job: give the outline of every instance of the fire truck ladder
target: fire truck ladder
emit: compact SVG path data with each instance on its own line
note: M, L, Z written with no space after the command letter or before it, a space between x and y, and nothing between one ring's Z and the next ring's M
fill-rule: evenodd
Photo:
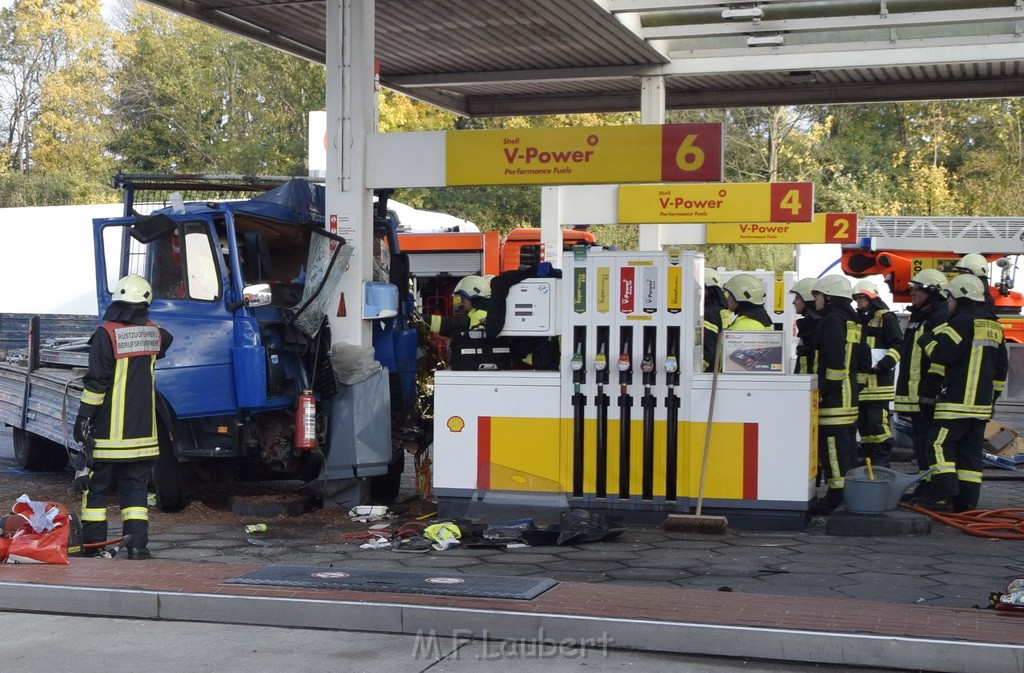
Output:
M1013 255L1024 254L1024 218L979 217L975 218L921 217L864 217L858 223L858 244L843 247L854 247L865 250L902 250L945 251L962 255L968 253Z

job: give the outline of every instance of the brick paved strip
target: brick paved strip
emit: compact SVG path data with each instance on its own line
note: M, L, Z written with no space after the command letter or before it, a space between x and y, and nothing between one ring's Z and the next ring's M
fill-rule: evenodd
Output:
M74 558L70 566L0 565L0 609L75 614L87 613L146 618L229 622L405 633L434 630L438 635L487 631L495 638L557 637L574 639L609 634L617 646L664 651L773 658L850 665L918 668L925 661L930 670L1004 673L1024 670L1024 621L996 611L720 592L598 584L562 583L532 601L505 600L222 584L224 580L249 572L258 566L153 561L142 563Z

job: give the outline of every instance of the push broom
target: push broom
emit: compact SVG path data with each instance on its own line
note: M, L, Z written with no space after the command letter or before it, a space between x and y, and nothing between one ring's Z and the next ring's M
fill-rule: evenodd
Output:
M664 528L669 531L714 534L726 534L728 523L727 518L723 516L706 516L702 514L703 496L707 471L713 419L719 371L721 364L724 338L720 332L715 353L708 414L703 449L695 514L670 514L664 523Z

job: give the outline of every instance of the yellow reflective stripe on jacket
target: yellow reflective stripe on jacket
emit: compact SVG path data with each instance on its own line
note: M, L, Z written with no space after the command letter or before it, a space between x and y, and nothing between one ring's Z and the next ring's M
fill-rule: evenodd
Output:
M838 381L843 381L846 377L846 370L838 369L826 369L826 379L831 380Z
M714 333L719 333L719 327L712 322L707 320L703 320L703 328L708 331Z
M430 325L430 333L439 333L441 329L442 321L442 316L436 314L431 316Z

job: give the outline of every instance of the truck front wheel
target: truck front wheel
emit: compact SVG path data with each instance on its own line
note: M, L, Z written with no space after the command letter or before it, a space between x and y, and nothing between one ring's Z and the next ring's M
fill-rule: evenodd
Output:
M165 432L161 428L160 437L160 451L153 468L152 475L152 480L156 495L157 505L164 512L172 513L180 511L188 504L185 494L183 474L183 470L174 453L173 447Z
M16 464L23 469L33 471L58 471L63 469L67 463L68 457L66 450L57 443L19 428L13 428L13 450Z

